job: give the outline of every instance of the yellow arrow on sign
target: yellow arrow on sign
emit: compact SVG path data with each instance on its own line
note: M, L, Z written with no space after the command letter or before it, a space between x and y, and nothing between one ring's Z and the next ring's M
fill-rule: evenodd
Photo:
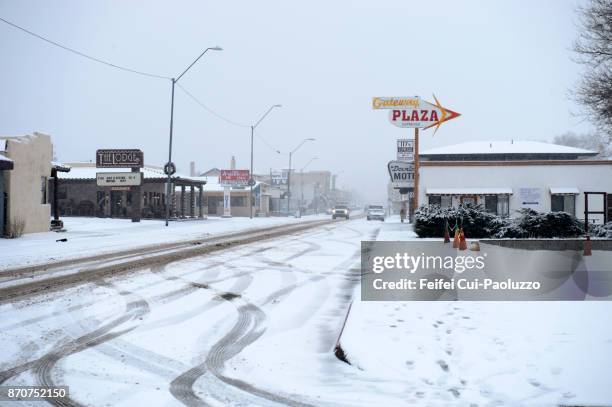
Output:
M435 101L435 106L442 112L442 117L438 119L438 121L422 129L427 129L431 127L436 126L434 133L435 134L442 123L460 116L460 114L449 109L442 107L442 106L434 94L433 96ZM433 105L431 102L426 102Z

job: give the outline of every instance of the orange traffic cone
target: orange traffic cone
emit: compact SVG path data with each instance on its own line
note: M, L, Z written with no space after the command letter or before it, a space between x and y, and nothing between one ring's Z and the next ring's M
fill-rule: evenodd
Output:
M458 230L457 226L455 229L453 243L453 248L459 248L460 238L459 228Z
M592 254L592 249L591 245L590 236L588 235L586 235L586 239L584 242L584 247L583 256L591 256Z
M465 238L465 234L463 230L464 229L460 229L460 237L459 250L466 250L467 248L467 243Z
M444 243L449 243L450 241L450 239L448 229L449 229L448 224L448 220L445 220L444 231Z

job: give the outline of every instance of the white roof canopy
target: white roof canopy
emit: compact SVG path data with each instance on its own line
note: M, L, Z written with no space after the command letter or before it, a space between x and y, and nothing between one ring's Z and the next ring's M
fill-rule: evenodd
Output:
M551 187L550 189L550 193L553 194L566 194L564 195L570 194L574 195L579 194L579 192L578 188L574 187Z
M512 194L512 188L506 187L469 187L465 188L426 188L426 195L508 195Z

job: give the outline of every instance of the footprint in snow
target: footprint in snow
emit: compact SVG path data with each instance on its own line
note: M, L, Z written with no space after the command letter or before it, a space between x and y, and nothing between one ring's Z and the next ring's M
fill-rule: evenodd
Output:
M449 367L447 363L443 360L438 360L437 362L443 371L447 372L449 371Z

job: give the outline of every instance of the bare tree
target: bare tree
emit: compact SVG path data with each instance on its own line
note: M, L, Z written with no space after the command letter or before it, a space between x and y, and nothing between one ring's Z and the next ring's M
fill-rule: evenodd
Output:
M555 144L579 148L585 149L598 152L599 155L607 157L612 155L612 147L608 141L608 136L603 135L596 133L591 133L577 134L572 132L568 132L563 134L555 136L552 141Z
M590 0L588 5L579 9L580 17L579 23L581 30L574 46L574 50L577 54L576 61L585 66L585 74L575 91L576 100L585 107L585 115L595 123L600 130L607 135L607 142L611 143L612 133L612 0Z

